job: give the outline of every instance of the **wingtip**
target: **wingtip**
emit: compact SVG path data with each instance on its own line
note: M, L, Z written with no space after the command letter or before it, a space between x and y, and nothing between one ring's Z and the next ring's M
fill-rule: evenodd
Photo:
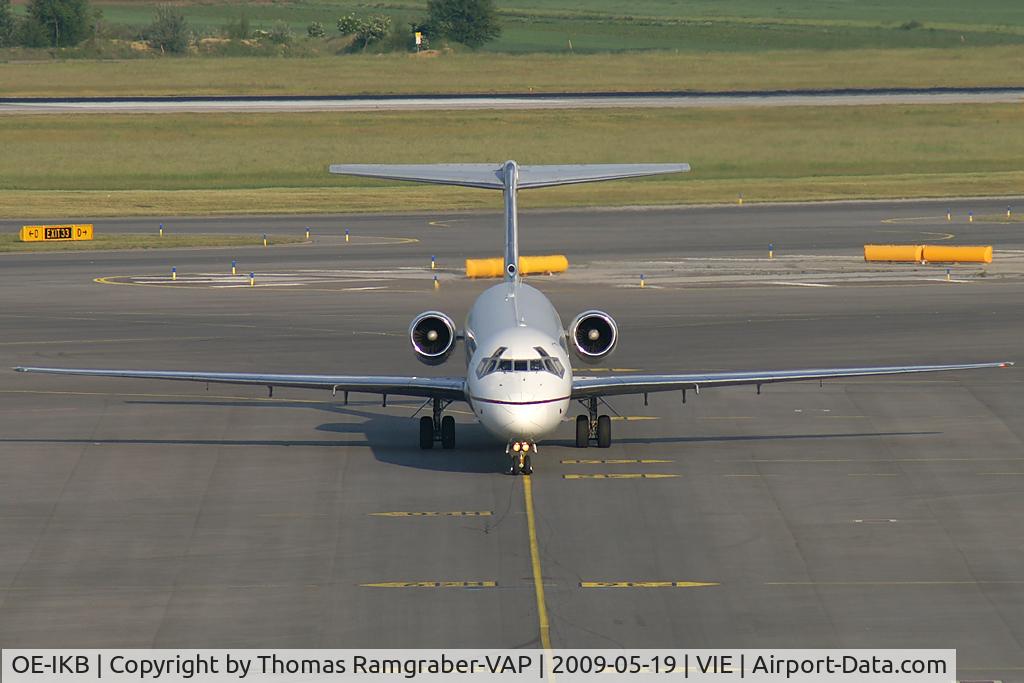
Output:
M18 372L25 372L28 370L24 367L18 366L12 368L13 371Z
M1015 362L1009 361L1001 363L1001 367L1006 368L1011 367L1015 365Z

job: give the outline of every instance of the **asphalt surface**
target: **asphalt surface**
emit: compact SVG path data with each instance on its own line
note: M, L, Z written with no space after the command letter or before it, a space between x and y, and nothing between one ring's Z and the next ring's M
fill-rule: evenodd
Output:
M355 396L348 407L321 393L196 385L6 374L0 392L0 641L6 647L514 647L540 644L522 478L501 475L503 455L459 406L456 452L417 450L414 401ZM555 647L956 647L961 679L1024 680L1024 448L1024 377L1019 366L1008 370L800 385L710 390L682 405L677 394L615 400L612 449L573 449L571 423L542 445L532 482L540 567ZM461 318L485 283L464 281L453 273L463 257L498 254L501 238L499 214L96 221L98 231L139 231L162 221L171 231L314 231L314 244L263 249L0 255L0 364L292 372L458 374L460 362L426 370L413 359L404 335L412 315L432 307ZM584 308L601 307L617 317L623 342L605 368L677 371L1009 360L1024 361L1024 281L1017 278L849 282L826 288L749 283L697 287L635 287L555 276L535 279L567 319ZM636 263L686 257L759 258L770 241L784 255L856 256L864 241L942 239L951 243L990 243L1010 254L1023 248L1024 225L965 219L1005 213L1006 201L960 201L579 212L528 212L521 217L523 252L567 252L575 270L618 258ZM226 269L232 256L242 269L295 277L293 285L220 288L188 277ZM173 263L183 281L143 286L99 284L93 278L164 277ZM344 283L303 280L302 273L351 273ZM428 262L433 253L445 277L435 291ZM451 581L465 586L409 586L405 583ZM382 236L420 240L380 245ZM592 478L611 474L675 477Z
M81 113L274 112L429 110L552 109L607 108L663 108L815 106L1018 103L1024 100L1024 87L958 89L948 88L725 92L515 94L468 96L464 95L296 97L162 97L106 98L0 98L0 114Z

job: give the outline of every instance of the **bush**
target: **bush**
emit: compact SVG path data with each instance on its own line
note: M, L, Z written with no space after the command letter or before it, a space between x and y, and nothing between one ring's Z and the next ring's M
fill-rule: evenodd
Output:
M924 25L916 20L912 20L904 23L899 27L902 30L907 30L907 31L916 29L920 28Z
M415 48L414 31L419 30L418 26L404 22L398 22L393 25L388 35L377 44L377 48L382 52L412 52Z
M372 43L382 40L388 33L391 27L391 17L386 15L372 15L365 19L359 17L354 14L350 14L337 20L337 29L343 36L353 35L355 39L352 46L353 49L364 49Z
M76 45L90 35L90 14L87 0L30 0L27 10L28 17L27 22L37 25L34 27L27 27L25 35L34 39L38 39L38 29L41 28L48 44L55 47L72 46Z
M288 45L292 42L294 35L289 26L282 21L277 21L268 34L267 39L274 44L283 45Z
M251 27L247 16L243 13L237 21L226 24L224 31L226 37L236 40L246 40L252 37Z
M151 46L164 52L177 53L184 53L189 47L191 35L183 13L179 10L169 5L158 5L155 10L154 22L150 26L146 32L147 39Z
M310 23L307 29L307 35L311 38L323 38L326 34L323 24L317 21L315 21Z
M446 37L474 49L498 37L501 31L493 0L427 0L429 35Z

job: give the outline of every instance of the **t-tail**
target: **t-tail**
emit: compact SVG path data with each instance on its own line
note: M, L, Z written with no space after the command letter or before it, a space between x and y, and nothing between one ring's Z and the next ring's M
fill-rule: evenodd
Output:
M504 269L507 279L514 281L518 278L519 253L517 211L517 196L518 190L674 173L689 172L689 164L600 164L521 166L510 160L498 166L491 164L426 164L400 165L378 164L350 164L330 165L329 172L334 174L499 190L503 191L506 233L504 256Z

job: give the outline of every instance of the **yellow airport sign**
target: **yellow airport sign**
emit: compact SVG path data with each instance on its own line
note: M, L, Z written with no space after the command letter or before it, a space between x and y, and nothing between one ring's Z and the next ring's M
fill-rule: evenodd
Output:
M64 224L62 225L41 225L23 226L20 232L20 241L25 242L50 241L69 241L92 240L94 236L94 224Z

